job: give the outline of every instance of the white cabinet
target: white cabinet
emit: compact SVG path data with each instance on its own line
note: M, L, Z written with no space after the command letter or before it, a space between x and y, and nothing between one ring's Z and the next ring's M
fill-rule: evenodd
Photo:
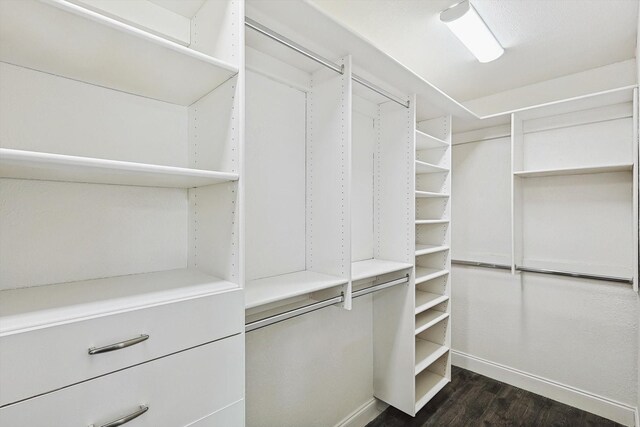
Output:
M204 0L167 6L157 1L115 2L96 0L0 1L0 269L0 417L1 425L102 425L148 404L149 409L136 420L141 425L175 427L217 419L243 426L242 401L244 393L243 299L240 275L240 204L244 2L236 0Z

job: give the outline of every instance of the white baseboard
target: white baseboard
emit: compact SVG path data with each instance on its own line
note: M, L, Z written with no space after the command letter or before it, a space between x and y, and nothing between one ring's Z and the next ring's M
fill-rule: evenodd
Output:
M374 398L372 398L344 419L338 423L337 423L335 427L363 427L374 419L389 406Z
M640 427L637 421L637 413L636 408L575 388L540 377L506 366L457 351L452 350L452 364L460 367L517 387L600 416L630 427L635 426Z

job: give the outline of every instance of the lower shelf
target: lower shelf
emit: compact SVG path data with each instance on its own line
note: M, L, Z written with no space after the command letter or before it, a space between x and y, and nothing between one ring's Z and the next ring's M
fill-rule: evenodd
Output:
M412 268L412 264L398 262L378 259L369 259L367 260L353 262L351 266L352 280L356 281L374 277L385 274Z
M439 358L445 354L449 350L446 346L434 343L430 341L416 338L415 347L416 359L415 368L415 375L418 375Z
M416 244L415 248L415 255L418 256L423 255L440 252L448 250L450 248L447 246L434 245L422 244Z
M0 291L0 335L12 333L41 326L123 311L238 289L238 285L193 269L177 269L165 271L113 277L91 280L13 289Z
M442 295L416 290L416 303L415 314L421 313L431 308L448 300L450 298L446 295Z
M415 384L416 400L415 409L416 413L439 392L449 381L447 378L428 371L424 371L417 376L416 375Z
M248 281L245 288L245 309L252 308L283 300L342 285L348 283L347 279L311 271L300 271L291 273Z
M445 319L449 318L449 313L441 312L434 310L429 310L416 315L415 322L415 334L417 335L435 325Z
M422 283L448 274L448 270L444 269L429 268L425 267L416 266L415 279L416 284Z

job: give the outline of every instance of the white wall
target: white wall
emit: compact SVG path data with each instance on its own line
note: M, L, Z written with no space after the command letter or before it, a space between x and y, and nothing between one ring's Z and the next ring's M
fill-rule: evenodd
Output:
M373 376L372 305L371 295L355 299L352 312L330 307L246 334L246 408L247 426L252 427L333 427L373 398Z

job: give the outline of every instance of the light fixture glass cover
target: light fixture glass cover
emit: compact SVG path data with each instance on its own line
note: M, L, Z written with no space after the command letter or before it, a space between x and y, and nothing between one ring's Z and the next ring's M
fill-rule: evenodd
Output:
M484 63L492 61L498 58L503 54L504 50L490 30L475 9L468 0L463 0L440 13L440 20L445 23L454 34L472 53L477 58L479 62Z

